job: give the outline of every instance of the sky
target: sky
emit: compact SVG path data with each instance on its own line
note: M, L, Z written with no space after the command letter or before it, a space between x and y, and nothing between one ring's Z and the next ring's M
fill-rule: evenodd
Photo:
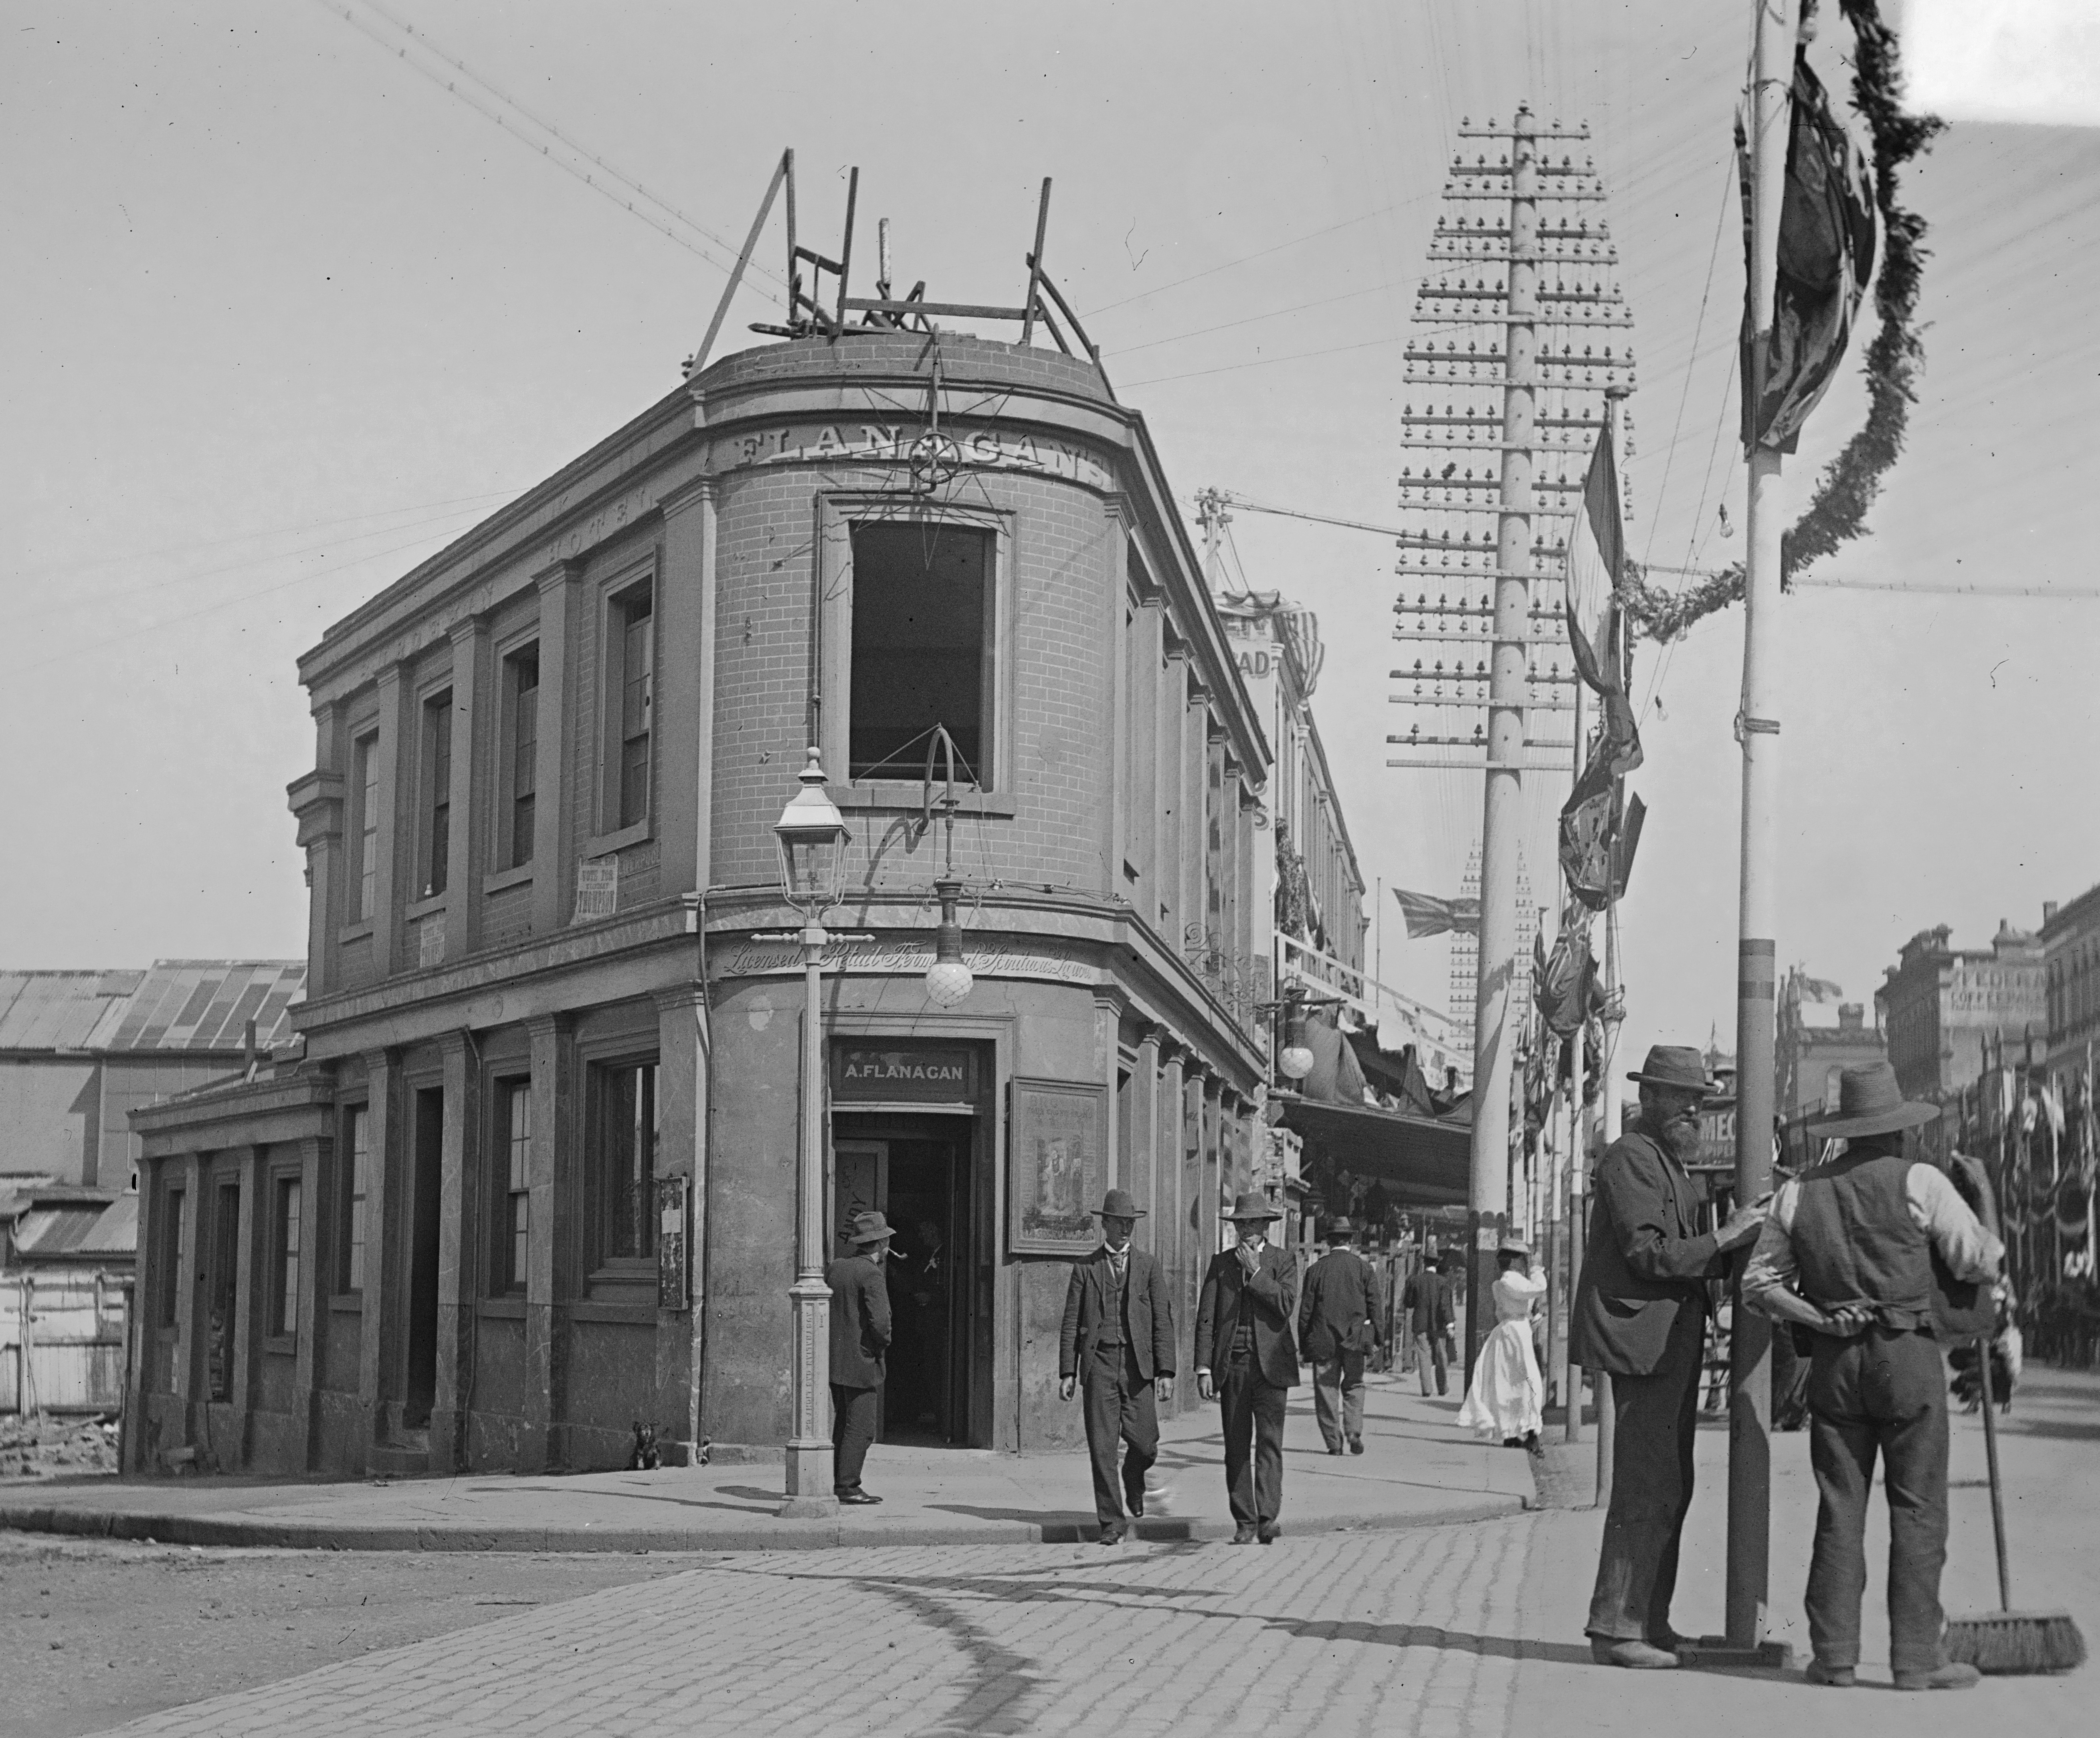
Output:
M796 148L805 227L836 234L849 165L861 168L862 247L889 216L900 278L955 300L1017 301L1042 178L1055 178L1046 259L1126 401L1144 411L1183 506L1207 484L1295 509L1394 523L1404 339L1456 127L1528 102L1542 117L1589 121L1636 329L1630 548L1653 562L1715 566L1740 554L1745 474L1734 443L1733 342L1744 280L1729 134L1749 46L1746 0L1304 0L1299 4L843 5L762 7L343 0L99 10L10 0L0 71L0 200L11 243L0 340L10 409L0 431L0 959L13 968L138 965L156 957L299 955L306 899L285 789L315 752L294 661L332 620L678 385L780 150ZM1929 366L1905 450L1862 538L1818 576L1912 590L1799 590L1782 607L1780 955L1865 1001L1908 936L1943 922L1971 946L2100 880L2094 572L2081 522L2100 490L2100 359L2089 273L2100 251L2100 133L1988 119L1957 121L1904 183L1930 227L1922 311ZM1732 609L1639 660L1648 825L1623 917L1627 1048L1732 1035L1740 760L1733 743L1743 618ZM1230 528L1238 572L1317 611L1329 655L1314 704L1366 880L1452 894L1480 825L1479 779L1388 770L1393 549L1377 536L1242 511ZM1860 421L1855 356L1785 469L1793 505ZM1408 942L1387 891L1372 949L1387 981L1440 1005L1445 944ZM437 66L394 20L560 133L495 122L417 68ZM1539 775L1528 795L1534 882L1544 884L1559 783ZM739 297L717 355L752 342L744 323L775 315L765 276ZM1830 18L1811 55L1842 99L1850 33ZM594 157L675 211L608 197ZM1952 584L2054 595L1943 596Z

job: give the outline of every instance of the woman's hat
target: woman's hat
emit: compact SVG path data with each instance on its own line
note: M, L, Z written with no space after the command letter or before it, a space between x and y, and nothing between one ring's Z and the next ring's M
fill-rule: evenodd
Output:
M877 1211L858 1214L854 1220L850 1241L857 1245L866 1245L889 1239L894 1233L882 1214Z
M1636 1082L1708 1093L1716 1091L1716 1084L1708 1073L1704 1054L1694 1046L1652 1045L1641 1069L1629 1072L1627 1078Z
M1498 1246L1498 1255L1515 1255L1529 1259L1532 1252L1530 1247L1524 1239L1511 1235L1502 1239Z
M1110 1189L1106 1192L1097 1216L1133 1219L1147 1215L1146 1211L1137 1206L1133 1198L1127 1191L1119 1189Z
M1282 1211L1275 1207L1264 1195L1258 1192L1243 1192L1237 1196L1233 1209L1223 1216L1230 1220L1275 1220L1283 1217Z
M1892 1064L1883 1060L1844 1070L1841 1075L1839 1109L1833 1114L1807 1120L1807 1131L1821 1138L1857 1137L1897 1131L1935 1120L1941 1113L1935 1105L1904 1100Z

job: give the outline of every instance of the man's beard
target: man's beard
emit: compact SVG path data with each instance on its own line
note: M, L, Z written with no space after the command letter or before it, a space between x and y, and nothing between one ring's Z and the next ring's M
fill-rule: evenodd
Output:
M1696 1154L1701 1144L1701 1132L1698 1118L1694 1116L1675 1118L1660 1125L1657 1138L1666 1150L1681 1162L1689 1162Z

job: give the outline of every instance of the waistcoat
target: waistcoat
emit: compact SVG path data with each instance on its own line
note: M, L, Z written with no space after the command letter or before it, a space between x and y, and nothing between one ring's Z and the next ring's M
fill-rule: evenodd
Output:
M1912 1161L1893 1154L1841 1158L1827 1169L1811 1171L1802 1181L1791 1236L1803 1295L1824 1309L1865 1300L1883 1306L1883 1326L1911 1327L1929 1325L1934 1293L1929 1240L1909 1214L1905 1184Z

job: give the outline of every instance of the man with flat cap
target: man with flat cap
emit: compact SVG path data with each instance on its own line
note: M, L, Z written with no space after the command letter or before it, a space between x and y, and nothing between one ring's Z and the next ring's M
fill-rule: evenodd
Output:
M1377 1271L1351 1248L1356 1233L1352 1223L1345 1215L1328 1222L1324 1229L1330 1251L1307 1273L1298 1320L1299 1344L1312 1367L1316 1418L1329 1454L1363 1453L1364 1384L1366 1356L1382 1340L1383 1333L1383 1293Z
M1115 1545L1124 1537L1129 1518L1143 1516L1145 1476L1158 1456L1157 1404L1171 1402L1176 1345L1169 1294L1154 1255L1131 1246L1136 1220L1145 1215L1126 1190L1110 1189L1099 1211L1104 1244L1072 1271L1060 1332L1060 1394L1067 1401L1081 1388L1101 1545ZM1119 1441L1125 1450L1119 1484L1117 1462Z
M1686 1168L1699 1148L1701 1105L1711 1088L1702 1053L1694 1047L1656 1045L1631 1079L1640 1085L1638 1124L1604 1152L1596 1164L1586 1251L1571 1327L1570 1363L1611 1374L1616 1431L1614 1477L1586 1629L1597 1662L1641 1670L1675 1667L1678 1637L1669 1624L1683 1528L1692 1493L1697 1395L1705 1345L1708 1280L1725 1276L1729 1254L1755 1240L1763 1223L1764 1203L1740 1205L1716 1233L1697 1229L1702 1193Z
M861 1489L865 1458L876 1435L886 1353L892 1339L892 1312L883 1269L893 1233L881 1213L871 1211L856 1215L849 1237L855 1253L832 1261L825 1274L832 1295L829 1355L835 1457L834 1493L843 1505L871 1505L883 1499Z
M1980 1284L1995 1277L2003 1246L1978 1220L1945 1173L1906 1153L1904 1132L1938 1118L1937 1106L1904 1100L1886 1060L1843 1071L1838 1112L1809 1122L1811 1137L1843 1141L1842 1151L1781 1184L1742 1281L1744 1303L1784 1324L1798 1324L1815 1335L1807 1390L1811 1458L1820 1498L1805 1603L1813 1654L1806 1672L1811 1683L1850 1688L1860 1653L1860 1605L1867 1577L1864 1533L1877 1455L1883 1459L1890 1532L1887 1596L1895 1687L1904 1691L1969 1687L1979 1679L1975 1666L1945 1659L1939 1588L1948 1532L1948 1425L1944 1377L1934 1323L1944 1284L1935 1276L1935 1253L1956 1284Z
M1199 1395L1220 1401L1229 1498L1236 1528L1232 1543L1272 1542L1277 1535L1282 1481L1282 1442L1288 1391L1300 1378L1292 1326L1297 1299L1296 1270L1288 1255L1267 1242L1266 1228L1282 1215L1259 1192L1240 1193L1228 1218L1237 1229L1237 1246L1213 1256L1201 1290L1193 1346Z

